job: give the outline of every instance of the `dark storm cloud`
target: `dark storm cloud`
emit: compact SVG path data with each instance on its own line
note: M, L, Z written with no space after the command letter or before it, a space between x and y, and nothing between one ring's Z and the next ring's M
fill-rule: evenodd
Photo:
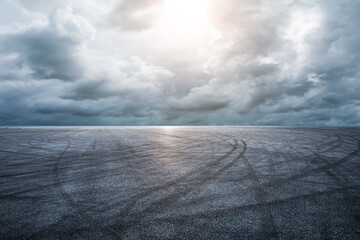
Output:
M180 111L195 112L210 111L214 111L223 108L227 107L229 103L228 101L222 101L224 102L218 101L213 101L215 102L209 101L204 100L200 102L195 102L187 105L173 106L172 105L172 110Z
M113 90L105 88L106 80L99 80L97 81L85 81L81 82L69 89L69 91L65 93L65 94L61 97L65 99L84 100L88 99L92 100L96 100L113 96L117 94L117 92Z
M229 105L230 101L226 96L222 96L218 94L214 90L209 87L203 86L205 87L201 87L193 88L189 94L183 98L179 100L180 99L171 99L169 102L169 106L172 111L193 112L191 113L198 112L213 112L220 109L225 108Z
M102 111L96 110L91 108L91 109L80 107L78 106L80 105L71 106L73 105L58 106L51 105L47 106L42 106L37 108L36 111L37 113L46 114L44 115L51 114L61 114L59 115L66 114L73 115L83 117L88 117L97 116L101 115Z
M123 116L132 117L137 117L142 116L141 112L144 110L139 108L134 103L131 107L131 103L127 104L121 104L121 100L118 98L114 98L112 99L104 99L96 101L92 100L77 101L71 100L66 100L60 99L53 101L49 102L42 102L35 107L34 110L36 112L45 115L53 114L74 116L81 117L119 117Z
M76 57L76 53L84 38L88 38L91 34L92 28L82 19L73 19L69 9L58 12L51 16L47 24L42 24L34 25L24 29L6 34L0 36L0 53L2 56L15 55L13 62L17 62L12 67L19 72L23 68L29 68L29 75L34 79L58 79L66 81L73 81L81 77L83 70ZM7 73L14 69L6 69ZM6 78L6 75L1 78Z
M82 68L77 63L73 56L73 53L77 44L74 40L68 37L63 37L48 29L45 30L41 29L33 29L1 38L1 53L18 53L18 58L22 60L17 67L21 69L22 65L26 65L30 67L33 72L32 77L36 79L59 79L67 81L71 81L81 76Z

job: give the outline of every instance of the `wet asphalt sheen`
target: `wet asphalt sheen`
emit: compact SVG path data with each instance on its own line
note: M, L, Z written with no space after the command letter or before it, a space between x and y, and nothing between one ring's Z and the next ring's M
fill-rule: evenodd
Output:
M306 128L284 127L0 127L0 239L360 239L360 128Z

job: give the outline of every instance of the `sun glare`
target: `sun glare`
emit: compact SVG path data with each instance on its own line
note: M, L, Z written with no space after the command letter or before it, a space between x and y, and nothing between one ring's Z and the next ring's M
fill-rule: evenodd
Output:
M163 11L162 20L160 21L165 21L173 24L177 27L191 27L193 24L196 25L203 23L207 20L206 12L207 6L204 1L200 0L166 0L164 4Z
M162 44L166 45L170 48L179 48L196 49L205 47L218 33L213 27L207 13L209 5L203 0L165 0L161 12L156 29L161 40Z

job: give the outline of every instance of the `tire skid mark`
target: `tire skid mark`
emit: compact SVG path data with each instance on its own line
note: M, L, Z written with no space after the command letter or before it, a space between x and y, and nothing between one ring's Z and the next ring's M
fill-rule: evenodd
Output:
M339 185L340 184L334 184L322 182L307 180L303 179L301 179L297 181L301 181L307 183L318 184L327 186L332 187L339 187ZM344 186L343 184L341 185L340 186Z
M260 203L250 204L245 204L240 206L232 207L224 209L220 209L197 213L187 214L183 214L177 215L173 217L169 217L153 218L152 221L176 221L182 218L189 220L190 219L201 218L201 217L205 218L229 216L238 215L240 212L248 210L258 210L265 207L269 208L270 207L281 205L289 203L293 201L303 200L315 198L321 196L337 193L342 193L346 191L353 190L359 190L360 186L349 186L345 187L337 188L334 189L323 191L306 194L280 199Z
M122 167L138 166L140 169L139 162L140 163L150 162L154 160L150 158L153 157L155 153L148 153L150 149L138 149L134 146L128 145L126 153L117 151L118 154L121 154L121 161L126 161L132 159L127 164L119 166L119 167L124 168ZM168 152L164 152L162 153L156 153L156 158L158 159L164 157L168 157ZM192 149L192 147L187 147L180 150L181 151L176 151L177 153L188 150ZM108 160L107 162L118 162L119 160L120 159L116 158L112 160ZM181 161L181 159L177 159L179 160L172 160L172 163L175 163ZM203 144L199 144L193 147L198 147L203 146ZM130 157L127 160L126 157ZM134 156L136 156L135 160ZM134 150L137 149L136 151Z
M52 184L48 184L34 187L33 188L20 191L14 192L13 195L19 195L27 193L29 193L40 190L50 188L56 187L56 184L54 183L50 183Z
M93 229L96 227L95 222L93 222L91 217L83 210L78 207L78 205L71 197L62 186L62 182L60 178L59 166L61 161L64 157L70 147L71 147L72 143L70 139L68 138L64 138L67 142L67 144L65 148L58 156L55 160L54 163L53 167L53 171L55 179L55 186L56 186L61 197L73 211L75 211L76 215L79 220L81 220L81 223ZM100 236L96 231L96 238L100 238Z
M317 152L313 150L305 145L300 146L299 148L311 152L314 157L313 161L312 162L317 165L322 165L323 167L325 162L325 166L331 164L328 160L321 156L321 154L331 151L338 148L343 145L344 142L342 138L337 134L335 135L334 135L337 139L329 143L326 143L326 145L331 145L331 147L327 149L320 151L319 150L319 146L316 146ZM337 186L344 186L344 184L341 179L340 179L328 169L324 169L323 172L325 173L331 178L339 185ZM302 169L303 172L307 172L310 167L310 165ZM328 136L324 139L329 139L331 135L329 134L325 134ZM322 142L326 140L321 140L319 141L315 141L318 142ZM333 144L337 144L334 147ZM310 171L312 170L311 168Z
M337 174L332 173L331 170L332 169L324 169L324 171L327 175L335 180L339 186L345 186L346 184L346 182L338 177ZM315 159L317 159L321 161L320 163L325 163L325 166L329 166L327 165L331 164L326 158L322 157L319 153L315 152L310 149L307 149L312 152L314 153ZM333 170L336 171L335 167Z
M356 143L357 148L349 154L347 156L343 157L342 158L327 165L316 168L306 171L304 171L298 174L293 175L289 178L276 180L275 182L271 182L263 184L263 186L274 187L278 188L279 187L280 187L288 182L296 180L300 178L301 178L312 175L313 173L317 173L329 169L336 167L341 164L344 163L349 160L358 155L360 148L360 142L354 138L356 140L357 144Z
M17 152L8 150L0 150L0 152L12 154L17 155L31 156L34 157L34 156L36 157L40 156L38 157L49 157L46 155L35 153L34 154L28 153Z
M210 168L214 165L218 164L220 162L224 159L228 157L232 153L235 151L237 146L232 146L232 149L229 151L224 155L214 161L209 163L202 167L198 169L193 170L181 176L180 177L165 183L165 184L160 185L150 189L151 192L165 188L167 188L183 181L186 181L186 179L202 172ZM212 142L209 143L213 144Z
M9 154L10 154L11 157L18 156L17 158L19 158L22 156L28 156L29 160L33 162L40 159L44 159L48 158L50 153L44 153L43 151L43 154L37 152L33 153L24 152L18 151L4 150L0 149L0 153ZM20 150L29 149L33 149L44 150L54 152L52 151L54 150L45 148L29 146L20 144L17 144L12 141L8 139L0 141L1 144L3 144L11 146L19 147L23 148ZM20 163L14 162L10 165L14 167L25 164L25 163L22 162ZM16 176L16 174L9 174L5 176L8 177L11 175ZM1 139L4 139L4 136L0 136ZM24 157L22 157L21 160L24 160ZM26 174L32 174L30 173L23 173ZM29 162L26 163L27 165ZM0 178L2 177L1 175Z
M288 166L288 167L290 170L293 163L292 162L293 160L290 161L287 155L288 154L286 154L278 148L273 146L273 148L277 150L282 156L286 162ZM335 149L335 148L339 146L335 146L333 147L322 151L319 153L324 153ZM302 148L305 146L300 146L296 148L295 147L295 146L287 144L288 147L290 147L290 149L295 149ZM309 171L308 168L312 165L308 164L308 166L302 169L302 173L305 172ZM276 180L275 181L286 181L287 179L280 178ZM273 181L263 184L265 185L269 185L272 183L270 182L275 182ZM330 134L324 139L329 139ZM316 142L321 142L326 140L320 140ZM337 140L336 140L331 143L332 144L337 142ZM321 133L320 131L319 133ZM313 156L313 153L312 154Z
M139 150L135 151L133 147L128 144L126 144L130 146L130 153L126 153L132 156L132 159L134 155L137 156L138 160L134 161L132 161L129 163L125 165L120 166L117 168L122 168L126 167L135 166L135 164L138 169L140 167L138 163L143 163L145 162L152 161L152 159L142 159L145 157L153 157L153 154L143 155L138 155L139 151ZM184 177L186 177L185 178L197 173L200 169L200 168L192 171L183 175L179 178L174 179L162 185L153 187L154 188L147 188L147 189L150 193L170 187L182 181ZM125 200L126 202L130 202L138 200L143 194L141 193L139 198L138 199L139 194L135 196L129 200ZM203 147L205 146L205 142L203 143L199 143L194 146L198 147ZM179 160L173 160L172 163L175 163L181 161L181 159L177 159ZM116 144L119 148L119 141L116 137ZM153 147L153 144L142 144L141 146L145 145ZM190 146L189 146L185 148L186 149L191 149L194 147ZM213 148L213 144L211 140L206 140L211 143L212 148ZM147 152L148 150L149 149L144 149L141 151ZM158 155L157 158L159 158L163 155ZM118 159L117 159L110 161L118 161ZM193 141L189 141L190 144ZM182 151L185 151L183 147ZM214 148L213 150L213 156L214 154ZM145 197L149 195L148 193ZM173 135L169 135L170 137Z
M4 139L6 140L1 140L0 143L6 145L18 147L20 147L24 149L34 149L47 150L51 150L52 152L52 149L44 148L36 146L27 145L19 144L9 140L10 139L6 139L2 136L0 136L0 138Z
M212 162L211 162L200 168L195 169L177 178L164 183L164 184L159 185L151 188L149 188L145 191L136 195L130 199L129 199L127 204L125 206L124 214L131 210L131 208L135 206L137 202L146 197L149 196L155 192L158 191L170 188L177 185L179 183L181 183L185 181L193 176L195 176L203 171L205 171L213 166L217 164L229 156L236 150L236 146L233 146L231 150L226 153L226 154ZM133 152L136 156L136 152L132 149ZM208 140L212 145L212 141ZM139 162L145 162L140 160L139 160ZM152 161L150 160L145 160L148 161Z
M66 201L71 203L73 202L71 198L68 195L62 186L59 172L59 168L60 162L63 158L66 153L71 146L71 140L67 138L63 138L67 141L67 144L63 151L62 151L54 161L53 167L53 171L55 178L55 186L58 187L58 191L59 190L61 195Z
M261 165L256 167L257 170L264 168L267 168L271 174L266 174L266 176L270 176L270 181L274 181L274 177L278 177L280 175L278 174L277 173L275 168L277 165L281 165L285 163L288 164L286 160L280 161L274 161L274 156L278 153L276 148L270 145L270 147L274 148L277 151L270 152L267 148L263 142L261 145L261 146L267 154L264 155L266 156L256 161L253 161L253 163L261 162L265 162ZM259 177L262 175L258 174L256 175ZM264 160L267 159L267 161Z
M343 177L343 181L348 182L349 182L348 175L349 174L342 174L337 170L340 170L336 168L332 169L337 172L335 173L339 176L341 176ZM349 135L347 135L337 134L337 135L340 139L341 143L336 146L341 149L338 150L343 150L340 147L344 145L345 141L343 137L341 136L347 136L349 137ZM348 173L357 174L359 173L357 172L355 172L351 169L347 169L345 168L344 171ZM358 140L352 136L350 136L353 140L355 140L359 145L359 140ZM327 159L325 158L324 158L325 160ZM343 166L344 169L345 166Z
M236 155L229 154L227 158L222 160L221 163L216 164L208 169L207 174L203 173L204 175L202 179L201 176L202 168L193 169L198 171L191 176L181 179L172 185L156 190L159 186L155 186L152 188L148 188L144 191L155 189L154 191L140 199L139 200L135 199L137 201L124 215L124 219L119 219L120 231L120 235L116 229L106 228L99 232L100 235L94 235L99 239L102 235L103 231L113 231L115 237L123 236L122 231L126 231L127 227L131 227L136 224L140 224L137 227L150 223L146 221L150 219L152 224L164 221L172 221L189 223L189 219L202 218L211 218L216 219L219 217L225 217L230 216L241 217L241 211L252 210L261 213L264 219L263 226L268 228L276 233L276 227L274 223L274 228L270 228L272 216L271 207L277 206L283 204L288 204L295 201L311 199L312 200L317 197L335 193L342 193L346 196L347 191L359 190L359 186L350 185L350 181L346 177L346 170L350 173L355 174L355 170L351 169L350 162L353 166L356 164L355 160L349 160L352 159L359 159L354 157L359 156L359 147L360 143L358 138L353 137L349 135L338 135L336 140L332 137L335 135L330 133L320 139L321 136L315 135L307 136L305 134L299 135L300 142L296 142L296 137L291 138L293 142L288 141L289 149L283 148L285 144L281 144L278 153L283 155L285 161L294 167L294 163L299 160L301 163L306 162L297 157L300 155L308 157L315 157L314 164L312 166L317 168L308 169L306 168L299 168L297 174L292 171L279 172L279 175L274 174L262 175L259 173L263 173L266 171L258 170L267 167L269 173L276 173L277 167L278 164L282 164L285 162L276 162L276 153L271 152L266 149L268 153L260 153L267 156L255 159L247 159L245 156L248 166L242 156L241 158L245 163L240 165L235 165L237 157L235 159L228 157ZM249 204L238 205L234 204L221 209L218 208L212 209L207 208L203 209L196 209L196 204L192 205L187 202L185 203L197 211L187 214L180 211L175 211L175 214L166 216L162 215L163 206L170 209L169 206L178 206L176 201L183 196L192 191L203 186L197 183L205 182L223 173L234 166L246 169L249 174L242 176L234 181L234 184L242 183L242 181L248 181L255 182L250 187L246 187L237 192L213 195L209 197L198 198L194 201L201 204L213 199L225 199L232 196L239 197L239 192L246 193L246 191L251 191L256 190L256 202L250 200ZM151 152L147 156L146 152L151 150L154 144L134 144L130 143L119 151L114 152L113 145L105 150L98 140L93 150L97 150L98 154L91 153L92 143L89 144L88 150L83 149L90 152L89 159L94 160L94 164L107 163L114 161L126 160L129 155L132 164L128 163L127 165L120 164L110 169L99 169L90 175L97 177L93 174L117 174L118 169L126 167L131 167L130 171L136 171L137 167L141 168L140 164L148 160L143 157L153 156ZM106 226L102 221L103 219L91 217L90 214L96 214L96 210L91 209L87 201L85 204L80 200L89 195L83 195L79 201L66 191L63 185L66 181L61 181L61 173L65 168L61 164L62 160L67 160L67 149L65 153L61 153L56 158L59 162L57 167L58 177L58 181L55 183L44 187L48 187L55 186L60 194L60 187L67 194L71 201L63 199L73 211L71 217L73 217L75 213L75 218L79 219L86 226L84 228L99 229L99 225ZM316 184L323 184L328 185L332 189L319 192L317 191L312 193L306 194L303 192L298 192L296 196L284 195L281 200L278 196L274 198L270 198L270 192L267 192L269 196L266 194L264 186L276 187L280 187L288 181L294 181L294 180ZM322 178L325 174L317 175L313 173L323 173L323 172L333 179L338 178L336 185L307 180L306 178L301 178L304 176L318 176ZM321 155L330 151L329 157L334 148L341 158L338 159L332 158L327 159L326 155ZM146 197L153 201L150 206L150 208L146 208L142 211L143 207L136 205L142 203L145 199L147 207L147 201ZM277 178L271 179L271 176L280 176L287 173L293 174L287 179L282 178L282 179ZM115 157L115 159L110 158L112 153L119 154L125 153L120 159ZM232 147L236 146L236 150L240 152L239 144L234 141L234 144L227 142ZM294 159L290 153L291 149L299 149ZM266 182L265 184L261 184L259 180L263 181L263 177L270 177L270 182ZM127 206L130 202L125 202L135 200L131 197L130 200L121 201L121 205ZM166 155L174 150L170 149L163 153L160 154L163 154L171 159L173 155ZM181 142L182 143L186 142L187 145L196 139L185 141L186 137L182 137ZM187 150L185 149L190 149L194 146L189 146L189 147L181 145L182 152ZM157 201L156 193L161 193L164 197ZM353 140L346 139L344 145L343 136L347 136L352 137ZM355 153L349 151L354 149L355 141L357 142L357 149ZM227 154L225 146L221 146L222 150L222 154ZM112 192L109 196L109 191L100 192L100 193L111 197ZM108 207L110 202L106 199L103 206ZM216 152L211 141L211 140L207 140L212 144L214 159ZM62 163L70 164L65 167L72 167L71 162L67 161ZM270 133L266 133L265 138L271 139ZM328 177L325 177L325 181L333 183ZM106 135L101 141L109 141ZM191 155L185 155L191 157L196 157L196 153ZM325 131L317 131L325 135ZM281 143L285 143L285 139L281 139ZM183 161L183 159L177 159L173 161ZM55 168L55 162L52 166L53 171ZM122 216L121 211L116 211L116 213L120 212L119 216ZM77 165L77 168L82 168L82 165ZM282 166L278 168L281 170L286 166ZM71 183L75 178L69 178ZM76 142L77 143L86 139L84 138ZM343 152L340 148L345 145ZM119 188L112 191L121 191ZM58 154L60 148L56 148L57 152ZM86 151L82 156L83 158L87 153ZM268 165L261 164L266 161ZM259 151L259 146L254 149ZM131 148L132 152L128 151L129 147ZM177 194L179 191L185 194ZM310 139L313 136L317 139ZM76 145L74 142L69 145ZM199 139L205 140L201 136ZM177 180L176 178L168 182ZM161 185L167 185L167 181L165 183ZM104 223L108 223L107 218ZM213 133L214 138L217 134ZM212 154L209 150L208 155ZM81 155L77 155L76 158L80 157ZM129 188L124 187L125 191ZM60 147L64 146L62 142ZM252 170L254 174L251 174L251 168ZM47 229L51 231L52 227ZM92 194L100 194L98 193L89 193ZM15 195L14 200L18 197ZM271 142L267 143L271 146ZM138 152L145 153L143 155ZM348 159L341 160L346 157ZM139 167L135 165L139 163ZM137 198L136 194L133 198ZM157 215L158 211L161 215ZM58 224L62 224L60 220ZM164 192L168 195L163 195ZM343 153L347 154L345 157ZM342 164L347 162L349 164ZM14 196L9 195L10 198ZM70 204L72 200L73 205ZM164 213L168 211L165 209ZM264 228L262 231L266 232ZM174 149L176 152L178 149ZM133 161L134 158L137 161ZM89 182L90 185L93 182ZM170 137L174 136L168 135ZM292 143L297 143L293 145ZM343 175L339 173L344 173Z
M323 154L332 151L338 148L343 145L344 142L342 138L337 134L338 135L334 135L338 138L332 142L328 143L325 144L327 145L331 145L331 146L330 148L316 152L310 148L305 146L300 146L300 148L309 151L314 157L315 155L314 161L315 165L317 163L319 163L316 158L321 157L322 159L321 154ZM310 167L310 165L307 166L307 167L303 169L303 171L307 171ZM337 144L334 146L332 146L335 143ZM326 163L329 164L329 162ZM325 161L327 161L326 159ZM330 174L331 176L331 173Z
M280 154L282 156L283 160L282 162L279 162L280 165L285 164L287 165L288 169L291 169L292 164L288 157L286 153L285 154L283 150L282 152L279 148L272 145L270 145L271 147L275 149L274 156L276 152L276 154ZM274 182L278 181L280 181L278 180L282 178L273 179L275 178L271 179L270 178L270 182ZM288 144L287 146L289 146Z
M57 163L54 167L56 174L56 185L58 188L62 197L67 204L75 213L77 218L84 224L88 227L92 229L98 229L98 222L92 216L95 212L93 207L99 205L98 201L97 203L92 202L87 199L87 202L90 203L90 206L82 207L82 204L80 202L76 202L66 191L61 184L65 181L60 181L59 166L60 161L62 160L65 154L70 147L72 143L70 139L64 137L68 142L67 149L59 159L57 159ZM97 240L105 236L113 235L115 237L117 233L112 229L101 229L95 234ZM98 140L92 140L88 145L88 149L92 149L94 145L94 141L98 143ZM81 154L81 158L85 157L85 153L87 150ZM95 166L99 163L94 163Z
M205 196L197 198L195 198L191 201L187 202L188 205L193 206L204 204L210 201L226 199L229 198L234 197L245 194L250 191L249 190L248 188L243 188L245 189L241 189L235 193L227 194L219 194L210 196ZM328 186L333 188L330 190L339 189L339 185L323 183L321 182L312 181L304 180L300 180L298 181L306 182L314 184L320 184ZM243 181L249 179L247 178L241 178L235 183L239 183L239 181ZM264 205L274 202L279 200L274 200L272 201L266 201ZM244 204L246 205L241 205L243 206L254 205L254 204ZM259 204L255 204L260 206L265 206L261 203ZM226 208L221 210L231 209L233 208ZM237 207L232 207L234 208L238 208L240 206L235 206ZM353 188L357 186L349 186ZM347 189L348 186L343 187ZM300 196L296 196L295 197L299 197ZM292 197L289 198L293 198L294 196Z
M323 171L329 175L331 177L337 182L337 186L341 186L350 185L348 184L343 183L341 179L338 178L339 174L335 175L329 170L335 165L330 165L333 164L329 162L320 155L322 153L328 152L338 148L343 145L343 139L340 135L336 134L337 139L329 143L324 143L328 145L328 144L332 145L332 147L317 153L308 148L302 146L302 148L310 151L313 155L318 156L326 161L326 165L323 167L325 168L321 167L318 169L312 169L309 171L314 172L312 171L318 172ZM268 182L262 185L267 186L280 187L289 180L292 180L292 177L291 177L287 179L283 179L279 178L278 180ZM304 171L298 175L293 180L304 181L306 180L301 180L300 178L304 176L303 173L305 172L307 173L304 175L309 175L308 171ZM327 134L328 137L327 137L323 140L318 141L318 142L325 141L330 138L330 134ZM274 182L279 183L284 183L279 186L273 186ZM279 152L283 155L284 159L287 159L287 156L281 151ZM334 171L337 168L333 168ZM320 182L316 184L321 184Z
M142 198L138 195L136 195L136 196L131 199L133 200L128 200L127 203L128 204L135 201L137 202ZM166 187L168 186L161 186L150 189L151 190L150 194L145 194L148 195L149 195L154 192L152 191L161 190L161 189L159 187ZM101 211L107 210L106 209L110 206L106 206L108 207L101 209ZM133 154L137 153L132 149L134 148L131 148L133 152ZM182 180L180 179L174 179L177 180ZM170 186L169 184L165 184L165 185L169 185ZM115 169L111 169L112 171ZM75 204L77 203L73 204L73 205L77 205ZM113 137L115 136L113 135L112 135ZM91 145L92 144L88 145L91 146ZM235 150L234 148L233 152ZM118 146L118 141L117 144ZM109 162L108 160L107 162ZM144 197L146 197L145 195ZM175 185L175 182L174 183Z
M250 178L255 184L255 188L257 193L255 194L257 203L259 204L259 206L267 201L267 195L265 191L263 189L259 180L259 178L256 173L251 164L244 154L241 154L241 158L246 166ZM265 218L263 224L263 231L266 232L268 228L270 231L271 237L276 237L278 236L278 232L275 225L274 218L271 211L268 207L264 207L263 210L263 217ZM243 141L242 141L244 145L244 149L247 149L247 144Z
M31 147L29 148L32 148L42 150L48 150L52 151L52 149L43 147L40 147L34 144L33 143L34 140L36 139L40 139L40 143L46 142L44 141L45 137L40 136L40 137L38 136L36 137L35 137L29 140L28 143Z
M132 201L128 204L120 215L120 218L125 218L133 216L129 213L138 201L150 195L155 191L157 191L174 186L174 184L176 189L171 193L165 197L153 203L148 207L139 212L134 213L136 219L131 219L127 221L120 219L119 228L118 228L120 235L129 227L140 222L143 217L150 213L159 209L159 208L169 204L176 200L180 197L188 193L195 188L204 183L209 179L204 176L210 174L212 168L214 167L230 156L238 147L238 142L236 141L231 150L221 157L212 162L208 164L200 170L200 174L191 180L192 175L197 175L198 170L192 171L186 174L181 177L167 183L163 185L153 188L149 191L147 191L139 197L135 196ZM185 186L180 183L187 182L189 183ZM176 187L179 182L182 186ZM245 152L247 150L244 148Z
M244 181L251 179L249 176L245 175L246 176L243 176L234 180L234 183L238 184ZM272 156L276 153L270 153L267 149L266 151L269 155L253 161L255 163L260 162L265 159L268 158L272 158ZM242 190L238 190L234 196L236 195L240 195L244 194L249 190L247 189L240 189ZM187 203L191 204L195 202L201 201L201 198L197 198L193 200ZM244 151L237 157L237 158L241 157L246 153ZM274 165L280 164L284 164L285 161L281 161L283 162L275 163ZM267 166L259 166L261 167L256 167L256 169L262 168ZM209 200L209 196L203 198L205 199ZM223 195L221 195L219 199L223 198ZM257 174L258 179L259 178L259 174ZM247 145L244 145L246 148L247 149ZM279 175L275 175L273 176L277 176ZM245 142L242 143L245 144ZM263 147L265 146L263 145L262 145ZM228 179L227 181L229 181Z

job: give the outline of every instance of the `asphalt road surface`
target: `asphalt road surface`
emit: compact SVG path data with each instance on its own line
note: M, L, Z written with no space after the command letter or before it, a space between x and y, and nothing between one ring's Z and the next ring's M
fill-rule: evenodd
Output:
M306 128L264 127L59 127L55 128L37 127L1 127L0 132L0 239L333 239L360 239L360 128Z

